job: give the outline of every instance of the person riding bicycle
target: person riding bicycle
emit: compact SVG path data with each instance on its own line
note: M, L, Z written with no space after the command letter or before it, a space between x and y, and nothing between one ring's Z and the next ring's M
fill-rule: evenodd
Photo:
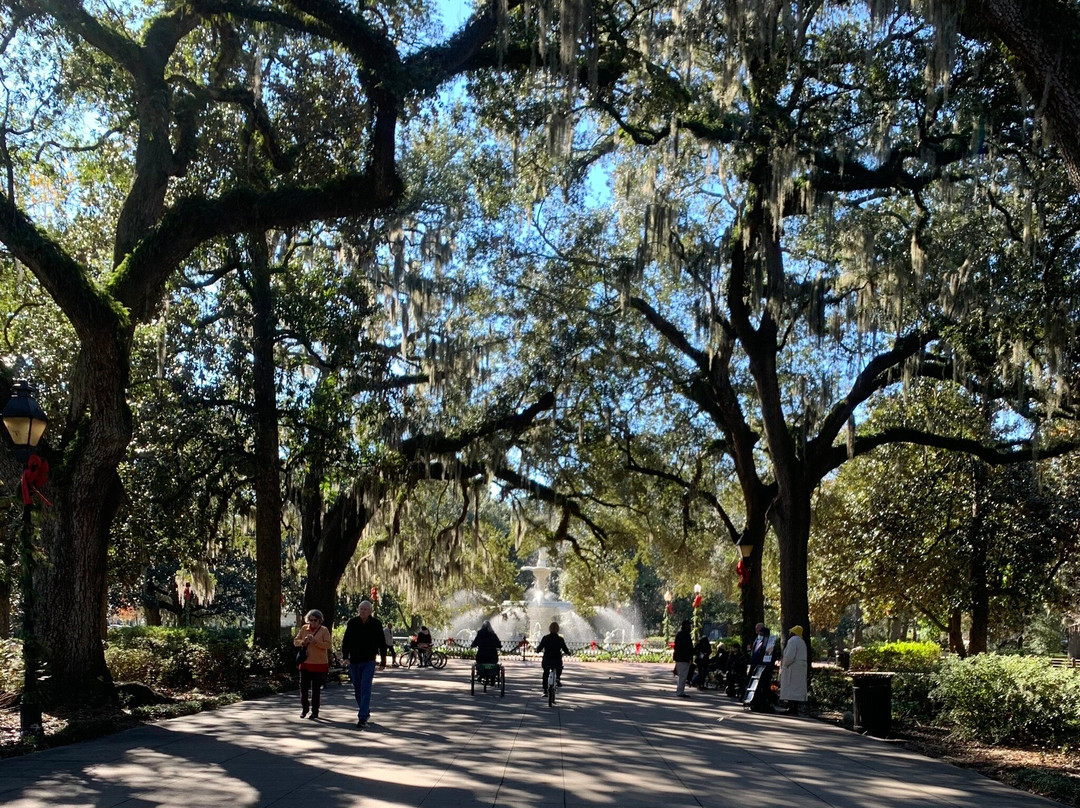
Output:
M429 629L425 626L421 626L420 630L416 636L414 643L418 653L420 667L430 666L431 662L431 652L433 645L433 639Z
M501 648L501 641L493 629L489 621L484 621L470 646L477 649L476 660L477 665L486 664L497 664L499 652Z
M543 693L547 694L547 686L549 672L554 669L556 677L556 685L561 687L561 675L563 667L562 656L571 654L563 637L559 635L559 626L558 622L552 622L549 627L549 633L542 638L536 647L536 651L542 654L542 673Z

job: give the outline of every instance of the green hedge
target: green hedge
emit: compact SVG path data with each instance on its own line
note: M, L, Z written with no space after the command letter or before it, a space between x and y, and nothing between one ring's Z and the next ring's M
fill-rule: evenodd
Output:
M154 627L130 627L109 631L105 652L106 662L115 681L139 681L152 687L170 690L199 690L207 692L220 692L241 690L252 672L272 674L286 673L295 668L294 651L289 640L284 638L280 647L270 651L252 650L248 633L235 629L222 630Z
M1042 744L1080 741L1080 676L1074 670L1053 668L1042 658L982 654L967 659L951 658L942 665L932 694L942 705L941 719L962 736L997 743Z
M850 678L844 670L837 668L815 667L811 678L809 694L809 704L812 709L817 711L838 712L852 711L852 683Z
M881 643L866 647L859 647L852 650L850 666L853 671L887 671L911 673L930 673L936 670L940 663L943 649L936 643L932 642L904 642Z

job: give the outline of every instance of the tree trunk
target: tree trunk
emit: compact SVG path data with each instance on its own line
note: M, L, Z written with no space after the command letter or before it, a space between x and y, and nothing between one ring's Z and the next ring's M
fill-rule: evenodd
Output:
M801 492L801 486L781 487L771 513L779 548L781 603L781 636L785 636L792 626L799 625L804 629L803 636L809 649L811 633L809 618L808 579L808 550L811 511L809 492Z
M958 608L954 608L951 612L949 618L949 638L950 650L957 654L960 658L966 658L967 654L967 650L964 643L962 629L962 611Z
M1072 661L1080 660L1080 623L1075 623L1069 627L1068 644L1068 656Z
M371 514L365 505L365 501L376 502L381 493L381 485L369 493L359 483L350 491L342 493L325 514L321 490L323 480L321 464L316 461L306 479L302 496L302 548L307 564L307 576L303 606L304 610L317 609L323 612L326 625L331 628L336 621L337 593L340 582L351 560Z
M55 505L39 511L37 543L49 563L39 565L34 579L40 610L36 621L48 664L53 698L69 703L114 698L111 677L105 663L101 631L101 608L107 596L106 574L110 526L124 494L117 470L132 436L130 412L125 397L128 376L130 333L108 332L82 343L72 386L72 410L62 442L63 457L50 457L55 474L45 493Z
M254 643L261 648L273 648L278 645L281 630L282 550L281 530L282 512L281 482L279 471L279 439L275 376L276 368L274 353L276 328L268 251L264 234L250 234L248 241L251 260L251 301L253 312L253 386L255 417L255 442L254 487L256 502L256 595L254 629Z
M990 599L987 564L989 539L985 504L988 473L985 464L980 462L975 467L973 515L969 536L971 551L970 574L971 620L968 643L968 654L986 653L989 621Z
M1061 151L1066 169L1073 184L1080 188L1080 56L1075 45L1080 36L1080 16L1073 4L1054 0L968 0L957 4L963 11L963 30L966 35L987 39L986 32L1001 40L1012 56L1011 64L1020 76L1027 91L1040 106L1050 126L1052 138Z
M764 622L764 596L762 572L763 547L768 525L762 520L752 520L748 514L747 525L739 541L753 545L753 550L747 560L749 567L749 579L740 594L742 616L741 629L741 645L745 648L752 644L755 635L754 628L756 624Z

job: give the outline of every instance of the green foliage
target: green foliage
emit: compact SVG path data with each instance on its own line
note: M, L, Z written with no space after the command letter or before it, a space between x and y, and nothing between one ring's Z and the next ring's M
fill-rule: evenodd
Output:
M851 669L859 671L875 670L901 672L928 673L936 670L941 660L942 649L936 642L902 642L883 643L853 649L851 653Z
M823 711L841 712L852 709L852 683L846 672L837 668L816 668L811 679L809 694L809 704L812 710Z
M241 689L252 669L270 673L289 669L285 648L275 651L252 651L247 634L235 629L219 630L149 627L113 629L109 634L106 661L114 678L119 681L140 681L151 687L172 690L196 689L214 692Z
M940 706L933 696L933 691L937 684L937 677L931 673L908 672L899 674L892 679L892 709L894 718L924 723L934 720L940 712Z
M952 725L955 734L992 743L1036 744L1074 742L1080 738L1080 677L1073 670L1052 668L1042 659L981 654L968 659L950 658L942 666L932 696L942 704L942 720Z
M21 642L13 638L0 640L0 692L16 692L21 691L23 670L21 652Z

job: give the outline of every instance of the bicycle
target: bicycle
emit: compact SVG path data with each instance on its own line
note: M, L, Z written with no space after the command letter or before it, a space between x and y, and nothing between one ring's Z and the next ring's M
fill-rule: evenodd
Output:
M419 650L415 649L410 649L399 656L399 664L401 668L424 667L421 663ZM446 667L448 660L448 656L443 652L432 649L430 652L430 667L437 669L442 669Z
M548 707L554 706L555 702L555 693L558 686L558 678L556 673L556 669L553 667L548 671L547 687Z

